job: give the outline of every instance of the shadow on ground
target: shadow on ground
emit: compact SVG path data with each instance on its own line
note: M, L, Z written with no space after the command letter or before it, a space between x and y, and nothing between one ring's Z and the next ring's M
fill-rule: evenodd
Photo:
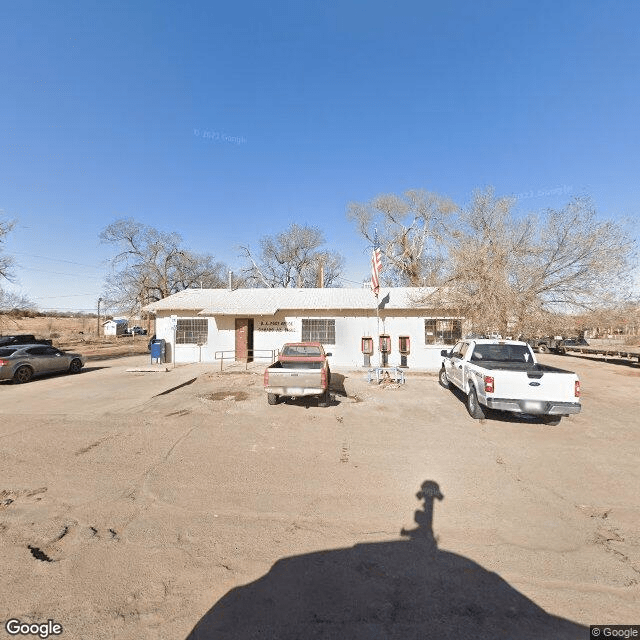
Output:
M32 384L49 379L52 379L69 376L74 377L81 376L86 373L103 369L107 367L98 366L88 367L84 366L78 373L73 374L68 371L53 372L32 377L27 384ZM15 384L12 379L0 381L0 384Z
M548 422L558 416L544 416L495 410L484 407L486 419L497 422L514 423L537 425L548 426L553 423ZM464 406L460 409L466 412L467 396L460 389L452 386L449 390Z
M357 401L357 399L348 395L344 383L347 376L335 372L331 372L330 393L330 399L329 406L338 406L343 400L348 398ZM312 396L307 396L292 398L285 396L280 396L279 402L307 408L318 406L319 398Z
M415 513L416 528L399 532L405 540L359 544L349 548L322 551L278 560L266 575L252 583L231 590L206 613L189 635L187 640L254 640L308 640L312 639L353 640L581 640L590 636L587 628L547 613L497 575L459 555L438 550L432 527L434 500L444 499L436 482L426 480L417 496L425 505Z

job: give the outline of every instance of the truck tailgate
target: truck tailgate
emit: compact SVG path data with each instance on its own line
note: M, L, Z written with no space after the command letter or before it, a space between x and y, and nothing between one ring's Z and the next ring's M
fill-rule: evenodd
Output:
M578 377L574 374L569 372L537 371L513 371L504 370L495 372L492 397L499 398L516 398L523 399L565 402L576 402L575 391L575 383ZM493 372L488 371L489 376Z
M267 368L268 374L268 380L265 380L265 390L270 393L274 393L280 395L300 396L321 394L324 390L323 383L323 373L321 369L311 369L299 368L291 369L279 367Z

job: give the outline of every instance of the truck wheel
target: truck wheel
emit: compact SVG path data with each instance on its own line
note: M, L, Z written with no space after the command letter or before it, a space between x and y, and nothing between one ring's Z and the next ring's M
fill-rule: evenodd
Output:
M560 424L562 416L547 416L542 419L543 424L551 426L556 426Z
M478 400L477 395L475 388L471 385L467 398L467 409L470 416L475 419L479 420L485 418L485 413L483 409Z
M439 376L439 383L443 388L448 389L450 388L450 383L447 376L446 371L444 366L440 369Z
M330 399L331 399L329 390L327 387L327 390L319 397L318 406L321 407L328 407L330 404Z
M539 344L537 348L538 352L541 353L548 353L549 351L549 349L547 345L545 344Z
M276 405L278 402L279 398L277 394L269 393L267 395L267 400L269 405Z

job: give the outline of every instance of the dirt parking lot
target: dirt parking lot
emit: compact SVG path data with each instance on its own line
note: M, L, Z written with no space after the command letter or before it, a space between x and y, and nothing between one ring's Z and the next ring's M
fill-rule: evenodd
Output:
M439 387L435 376L409 372L405 386L369 386L364 372L334 371L334 400L328 409L301 400L268 407L262 387L262 367L217 371L206 365L180 366L165 372L127 371L148 362L148 356L90 362L82 374L35 380L25 385L0 384L0 542L4 567L0 576L0 637L10 637L4 622L59 623L65 639L305 638L487 638L589 638L588 624L638 624L640 607L640 367L550 354L542 361L578 371L583 384L583 412L554 427L497 415L479 423L469 418L460 397Z

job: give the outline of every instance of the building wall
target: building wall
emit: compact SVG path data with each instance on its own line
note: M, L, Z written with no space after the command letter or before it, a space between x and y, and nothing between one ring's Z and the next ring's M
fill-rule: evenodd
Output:
M385 333L390 335L392 348L388 362L390 366L401 365L398 336L409 336L411 345L407 361L409 369L427 370L434 371L440 368L441 362L440 350L451 344L425 345L425 318L443 318L442 314L427 314L410 309L391 312L381 312L379 321L373 312L356 311L342 312L310 312L305 311L281 313L274 316L253 316L254 326L254 348L255 360L267 363L271 358L273 352L279 350L284 342L300 342L302 335L302 319L335 319L335 344L325 344L325 350L332 353L331 362L333 366L355 368L365 366L361 346L361 337L372 337L374 342L374 353L371 357L371 367L379 364L378 335ZM235 316L215 316L208 318L208 343L201 346L178 344L175 348L175 363L210 362L218 363L221 356L232 359L235 348ZM159 314L156 320L156 334L167 341L167 361L172 362L174 353L173 336L169 314ZM202 318L192 313L176 311L178 318Z

